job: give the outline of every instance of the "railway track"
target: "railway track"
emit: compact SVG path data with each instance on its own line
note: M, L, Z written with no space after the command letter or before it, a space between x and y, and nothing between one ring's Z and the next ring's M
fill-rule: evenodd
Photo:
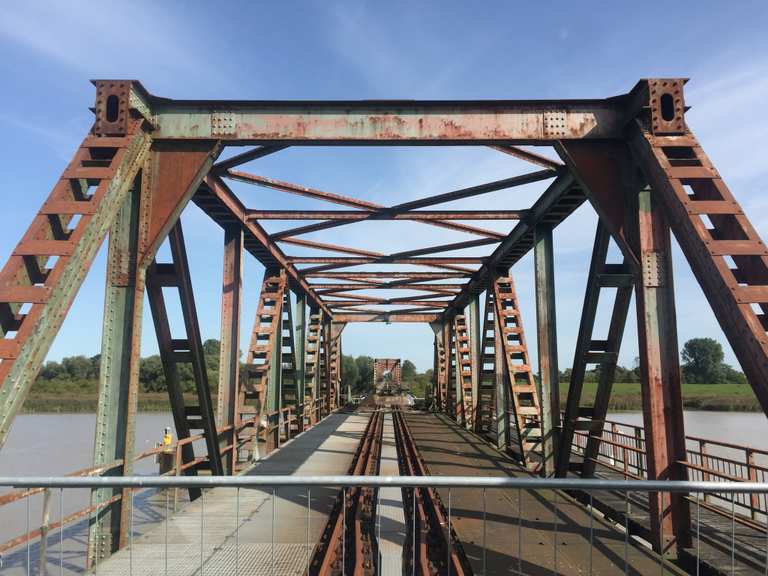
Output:
M448 516L438 493L434 488L405 488L403 494L406 517L412 519L409 526L408 549L403 553L409 565L406 573L424 576L445 575L468 576L473 573L459 540L449 524ZM401 475L425 476L429 474L406 423L402 410L398 407L394 407L392 413Z
M307 575L312 576L372 576L379 573L379 557L376 533L377 515L377 488L357 487L340 491L322 535L313 552ZM402 501L405 518L403 556L404 573L422 576L450 575L455 576L470 576L472 570L456 535L449 525L449 517L437 491L432 488L403 488ZM399 405L391 409L375 406L349 470L349 475L377 475L379 470L385 414L391 414L400 475L425 476L429 473L419 453Z
M344 574L358 576L374 575L376 569L377 547L375 535L376 488L357 487L340 491L322 535L314 550L308 571L309 576L322 575L339 575ZM382 432L384 419L382 410L375 410L372 414L348 472L351 475L377 475L379 468Z

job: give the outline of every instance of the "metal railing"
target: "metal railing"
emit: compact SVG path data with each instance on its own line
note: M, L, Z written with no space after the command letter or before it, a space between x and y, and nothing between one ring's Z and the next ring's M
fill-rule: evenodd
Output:
M128 489L130 494L142 489L227 488L236 489L235 508L231 514L233 521L233 533L228 536L234 543L234 573L239 574L240 489L262 489L272 500L272 573L277 574L275 560L275 525L277 517L274 511L274 503L281 490L300 488L306 489L307 520L310 518L311 490L318 488L338 488L342 490L363 486L376 488L395 487L418 489L435 488L446 491L448 530L452 530L452 489L482 489L482 520L486 521L486 493L491 490L510 490L518 493L517 520L511 518L509 524L518 528L509 530L509 556L517 565L517 574L523 574L525 551L522 544L523 514L521 495L526 492L556 491L560 494L578 490L591 494L598 491L614 491L628 495L638 493L685 493L697 504L693 515L692 540L698 574L700 537L698 522L698 503L703 503L705 495L719 494L767 496L768 483L757 482L665 481L519 477L437 476L292 476L168 477L104 477L82 476L52 477L0 477L0 487L10 487L28 492L58 490L60 507L66 490L78 489L117 488ZM588 542L589 550L579 557L584 563L582 573L591 574L597 539L605 537L606 527L591 518L599 516L590 505L586 510L591 512L584 534L584 542ZM619 553L612 561L618 570L628 574L637 572L629 555L632 539L628 527L613 524L612 532L624 541L623 559ZM203 538L206 534L205 491L201 499L199 520L200 548L198 574L202 574L204 565L209 560L203 552ZM477 543L481 550L478 562L482 562L482 569L476 569L476 573L487 574L486 529L482 529L482 541ZM567 501L556 496L550 502L553 513L553 531L556 536L560 506ZM126 553L130 557L129 574L133 571L134 534L130 531ZM154 573L163 574L163 556L161 552L149 560L158 564ZM661 554L652 557L662 571L671 567ZM314 542L306 530L307 568ZM732 551L732 570L736 568L736 543L733 535L729 544ZM557 564L558 537L552 539L552 557ZM32 575L33 565L27 540L27 573ZM168 529L165 529L165 571L168 566ZM768 545L761 558L764 570L768 570ZM60 572L64 573L63 547L59 552ZM61 522L49 524L49 529L60 526ZM406 519L406 529L412 520ZM214 553L221 547L213 547Z
M237 425L217 428L222 454L231 452L234 463L249 461L240 454L241 450L254 451L253 440L257 440L264 448L265 456L295 435L310 428L327 415L325 399L316 399L309 410L302 416L304 406L283 409L266 415L263 423L258 425L255 419L244 420ZM103 509L121 500L122 494L117 494L101 503L76 509L66 514L62 513L57 520L51 521L50 502L51 496L50 487L39 486L29 489L17 485L18 489L0 495L0 519L4 507L26 500L29 511L29 499L41 495L43 499L39 524L33 527L28 513L25 531L0 544L0 555L21 545L36 540L44 541L49 533L66 528ZM192 469L202 466L208 457L198 457L183 464L182 453L184 446L204 440L204 434L197 434L179 440L168 446L158 446L139 453L133 460L134 464L164 454L173 454L172 465L157 477L173 477L180 482L191 477L182 476ZM123 460L116 460L103 466L86 468L69 473L65 477L71 478L100 477L112 479L122 472ZM170 506L176 511L180 498L179 489L188 487L180 484L173 487ZM240 435L249 429L256 430L249 439Z
M768 450L686 435L687 459L678 463L685 468L690 481L731 482L768 482ZM643 427L609 420L605 423L596 460L597 467L626 479L646 479L647 466L646 441ZM706 494L703 504L708 510L729 518L733 507L736 512L736 521L759 530L765 530L768 513L768 499L765 495L727 492L720 494ZM577 431L574 435L573 452L583 456L589 433Z

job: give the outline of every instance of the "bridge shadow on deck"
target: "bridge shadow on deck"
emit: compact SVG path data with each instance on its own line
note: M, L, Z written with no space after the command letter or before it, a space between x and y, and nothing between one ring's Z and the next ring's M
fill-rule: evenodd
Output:
M692 573L697 571L697 556L699 562L698 573L706 575L735 574L765 574L768 558L768 543L765 531L737 522L732 523L728 515L728 503L722 502L720 514L701 506L697 513L695 499L692 495L690 505L692 546L682 552L681 564ZM627 516L627 499L623 493L603 490L593 492L595 505L608 516L623 524L628 522L631 531L647 538L650 533L650 516L647 496L643 494L633 493L629 495L629 512ZM595 477L607 479L624 479L623 475L607 466L598 463ZM579 461L579 457L574 454L574 461Z
M581 505L564 495L550 490L532 491L528 490L486 489L484 498L482 489L440 489L441 500L447 508L450 500L452 524L476 573L483 573L484 556L488 574L611 574L620 573L637 574L660 573L662 569L659 557L645 547L629 541L625 548L625 534L613 525L589 514ZM527 476L529 472L481 438L457 425L450 419L432 414L411 412L407 414L408 425L432 475L450 475ZM678 568L664 563L664 573L681 573Z

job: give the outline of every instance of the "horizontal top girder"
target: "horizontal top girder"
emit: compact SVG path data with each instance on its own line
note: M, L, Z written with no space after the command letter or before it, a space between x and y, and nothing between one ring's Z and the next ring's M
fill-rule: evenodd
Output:
M153 139L218 139L233 144L259 142L302 144L386 144L549 143L564 139L605 139L622 138L624 127L648 101L647 81L642 81L628 94L605 99L569 100L484 100L462 101L371 100L351 101L306 101L174 100L151 95L136 81L96 81L96 85L130 83L130 106L145 116L155 127Z

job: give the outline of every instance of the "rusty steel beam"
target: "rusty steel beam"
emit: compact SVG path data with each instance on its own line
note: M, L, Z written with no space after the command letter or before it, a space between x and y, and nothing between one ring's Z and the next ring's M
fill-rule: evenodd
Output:
M422 264L420 264L427 268L432 268L460 272L470 276L475 270L471 268L453 264L431 262ZM326 271L347 267L349 265L338 263L336 264L328 264L305 268L301 269L301 272L304 277Z
M362 304L369 305L418 305L422 307L435 308L446 308L449 302L438 302L424 301L417 299L387 299L373 298L375 299L357 300L324 300L329 307L334 308L338 308L354 306L358 306Z
M139 389L139 374L142 313L145 291L145 276L137 265L139 254L146 244L147 221L149 216L146 206L149 200L149 182L139 176L125 199L109 232L109 239L99 381L99 392L94 437L93 466L106 466L116 461L122 462L120 473L130 476L133 472L136 415ZM97 507L98 512L89 519L88 564L93 566L98 559L105 559L127 542L133 503L127 490L113 489L99 489L91 492L91 505ZM147 161L142 170L147 169Z
M342 299L367 301L369 302L378 301L382 299L381 297L349 293L338 291L323 292L323 300L330 305L337 301L327 299L328 296ZM425 294L418 294L400 297L394 299L390 298L385 298L385 300L395 300L399 299L408 300L426 300L452 297L454 292L429 292Z
M387 208L375 203L279 180L239 171L230 170L225 174L229 178L247 183L271 188L285 192L322 200L333 203L361 209L366 209L382 211L408 211L498 191L553 178L558 174L551 168L481 184L398 204Z
M670 229L659 202L647 187L639 192L637 215L638 221L638 254L642 267L635 293L638 323L638 337L644 422L647 456L647 478L654 480L687 480L687 469L681 464L687 457L684 424L674 291ZM673 545L683 548L690 545L690 512L688 502L682 494L649 494L649 505L654 549L663 554Z
M526 217L528 211L524 210L445 210L441 211L429 210L422 210L410 212L367 211L357 210L352 211L336 210L327 211L317 210L264 210L248 209L247 214L248 219L261 220L332 220L345 221L382 220L386 221L393 220L425 221L442 220L520 220Z
M236 155L232 157L217 163L212 167L212 173L219 174L235 167L251 161L286 149L288 145L264 145Z
M348 220L335 220L325 221L281 231L270 236L274 240L280 240L285 238L333 228L366 220L368 218L361 218L356 220L352 219ZM467 233L487 238L503 239L504 234L495 231L459 223L440 220L418 220L426 224Z
M236 435L234 428L237 424L237 407L240 384L240 320L242 304L243 246L243 231L238 225L224 229L223 273L221 307L221 320L218 391L217 398L217 424L219 428L232 427L232 433L228 436L231 448L224 453L224 469L227 474L236 474L237 448Z
M150 151L151 136L133 122L125 138L103 138L88 134L45 203L0 271L0 449L4 444L15 416L21 408L51 345L109 229L112 225ZM82 216L71 231L72 213L56 213L54 206L80 206ZM87 182L99 182L92 196L86 198L83 187ZM100 166L91 166L92 154L102 157ZM107 168L103 159L111 154L111 160ZM54 264L50 256L58 256Z
M392 302L402 301L416 301L420 302L424 300L433 300L441 298L445 298L450 296L453 294L437 293L429 293L427 294L422 294L392 298L388 299ZM438 300L442 304L447 304L450 300Z
M440 318L440 314L428 313L423 313L419 314L413 313L405 313L398 311L399 312L359 313L352 312L337 314L334 315L334 321L350 323L359 322L375 322L398 323L428 323L437 321Z
M396 278L418 280L435 280L461 278L467 278L471 276L471 273L452 272L422 272L418 271L414 272L382 271L360 272L328 272L306 273L304 270L303 277L350 279L387 278Z
M379 257L309 257L305 256L287 257L287 262L294 264L329 264L350 266L366 264L375 264L379 263L390 264L411 264L416 265L439 264L481 264L486 260L481 257L442 257L420 258L400 258L395 255L386 255Z
M386 207L375 203L286 182L241 172L229 172L228 176L248 183L265 186L286 192L322 200L332 203L374 212L381 210L397 210L400 206ZM307 233L341 226L356 221L332 221L322 222L281 232L275 235L276 238L289 237ZM426 224L450 229L487 237L497 237L504 236L492 231L458 223L439 221L425 221Z
M390 208L390 210L409 211L485 194L554 178L558 173L551 170L542 170L515 176L504 179L452 191L398 204Z
M320 242L313 240L305 240L297 238L286 237L278 240L278 242L311 248L320 250L324 250L360 256L380 256L382 253L372 251Z
M463 288L464 284L401 284L397 283L367 284L329 284L310 284L318 294L326 294L339 291L360 290L415 290L431 292L435 291L448 292L454 292Z
M765 334L768 323L768 251L763 240L693 134L687 131L682 135L656 136L647 133L638 125L633 128L630 138L630 151L662 203L678 242L764 412L768 415L768 339ZM705 214L710 222L705 223Z
M563 139L602 139L621 138L628 118L635 115L637 87L627 94L605 99L553 100L510 100L432 101L396 100L382 101L281 101L175 100L151 95L138 81L122 81L129 86L131 100L154 126L156 139L220 139L228 143L288 143L306 145L355 143L400 144L544 144Z
M496 244L500 241L496 239L476 239L478 240L465 241L433 246L424 248L397 252L390 256L399 258L419 256L477 247L493 244Z
M551 170L560 170L564 168L564 164L556 160L551 159L547 157L515 146L505 145L498 145L490 147L501 152L543 167L548 168Z
M293 238L277 240L281 242L294 244L321 250L325 250L361 256L380 257L385 257L383 253L324 243ZM429 247L406 252L396 253L392 255L398 257L422 255L487 245L498 242L498 240L492 239L479 239L477 240L467 241ZM462 268L452 265L438 264L430 266L441 269L460 270Z
M228 178L250 184L254 184L288 193L325 201L331 203L361 209L377 209L382 207L378 204L348 196L338 194L324 191L267 177L257 175L245 172L229 170L225 175Z
M296 284L298 289L307 293L310 301L320 307L326 313L330 313L318 296L285 255L258 223L248 221L245 215L245 208L236 196L221 179L210 175L205 178L203 185L195 197L195 203L210 215L221 225L237 223L242 227L246 235L244 243L247 249L268 268L276 266L282 267Z
M468 284L456 298L448 314L451 315L466 307L473 296L486 290L491 277L497 270L509 268L533 248L534 242L534 229L539 224L546 224L554 227L569 215L584 202L585 198L583 191L572 175L566 173L558 176L531 208L526 219L518 223L478 270L474 272Z
M560 430L560 398L557 338L554 253L552 227L545 225L539 225L535 230L534 269L536 299L537 342L542 430L542 475L551 477L555 472L558 437Z

